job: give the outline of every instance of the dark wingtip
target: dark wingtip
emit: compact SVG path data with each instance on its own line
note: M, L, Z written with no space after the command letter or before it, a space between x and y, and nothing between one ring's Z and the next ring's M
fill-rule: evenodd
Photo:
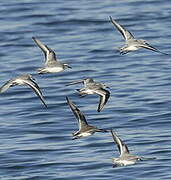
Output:
M69 99L67 95L66 97L67 103L69 103Z
M163 55L170 55L170 54L162 52Z
M157 52L164 55L170 55L170 54L163 52L159 50L155 51Z
M114 136L114 134L113 129L108 130L111 132L112 136L113 138Z
M45 101L41 100L45 108L48 108L47 103L46 105Z
M66 83L68 84L65 84L65 86L70 86L70 83Z
M110 21L113 25L114 24L114 20L113 20L112 16L109 16Z
M103 110L104 106L104 104L101 108L100 106L100 104L97 110L97 112L101 112Z
M47 107L49 106L45 105L44 104L45 108L49 108Z
M98 106L97 112L101 112L102 109L99 107Z

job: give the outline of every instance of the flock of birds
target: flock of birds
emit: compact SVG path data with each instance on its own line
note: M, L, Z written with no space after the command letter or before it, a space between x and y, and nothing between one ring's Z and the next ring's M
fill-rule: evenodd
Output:
M66 98L67 102L78 121L79 130L72 134L74 139L85 137L93 134L96 132L111 132L112 137L115 143L117 144L120 154L119 158L113 158L113 164L117 166L123 166L135 164L139 160L144 160L155 159L153 158L145 158L130 154L127 146L118 136L112 129L110 130L100 129L94 126L88 124L84 115L74 103L67 97ZM81 83L85 84L83 88L77 90L80 96L85 96L89 94L95 94L100 97L99 104L97 110L98 112L102 111L110 96L110 91L106 88L111 89L104 84L95 82L92 78L87 78L82 80L71 82L67 86ZM111 22L123 36L125 40L125 45L119 49L121 54L125 54L129 52L137 50L141 48L145 48L165 55L169 55L165 53L148 44L145 40L141 40L135 39L131 32L130 32L117 22L110 16L110 20ZM32 38L39 48L43 51L45 58L45 66L41 68L37 69L39 74L52 73L56 73L61 72L68 68L72 68L69 65L61 62L57 59L54 51L44 44L39 40L34 37ZM32 88L32 89L36 94L39 98L45 107L47 107L47 105L40 89L38 85L30 73L25 75L21 75L17 77L6 82L0 89L0 93L4 92L9 88L16 85L27 85Z

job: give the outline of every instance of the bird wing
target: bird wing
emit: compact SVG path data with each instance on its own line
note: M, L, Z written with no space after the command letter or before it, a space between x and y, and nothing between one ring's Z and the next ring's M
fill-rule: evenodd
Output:
M123 154L129 154L129 150L126 144L123 143L123 142L116 134L112 129L111 132L114 142L117 144L121 157Z
M75 104L73 104L71 100L67 97L66 98L67 102L71 109L78 121L79 126L79 130L84 126L88 126L88 124L84 115L77 107Z
M6 90L12 86L13 86L13 80L10 80L6 82L0 89L0 93L2 93L6 91Z
M34 41L43 52L45 56L45 64L51 63L51 62L55 61L56 63L56 55L54 51L47 46L42 43L41 41L34 37L31 38L34 40Z
M167 55L169 54L162 52L156 48L147 43L143 43L145 44L141 44L140 47L148 49L162 54Z
M35 82L31 79L27 80L22 80L30 87L31 87L36 94L40 99L44 105L46 108L47 106L45 102L44 98L41 91L40 90L40 89L37 83Z
M98 107L98 112L100 112L103 108L104 106L107 102L110 96L110 92L107 90L100 88L101 89L96 89L95 88L94 93L100 96L100 99Z
M130 39L134 39L134 36L131 34L132 33L127 30L121 25L114 20L113 20L111 16L109 16L110 20L113 24L123 36L126 41Z

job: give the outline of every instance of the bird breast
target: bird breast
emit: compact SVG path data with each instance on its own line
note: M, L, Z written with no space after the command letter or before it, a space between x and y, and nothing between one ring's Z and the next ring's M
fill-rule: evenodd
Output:
M26 83L21 79L17 79L13 82L19 85L22 85Z

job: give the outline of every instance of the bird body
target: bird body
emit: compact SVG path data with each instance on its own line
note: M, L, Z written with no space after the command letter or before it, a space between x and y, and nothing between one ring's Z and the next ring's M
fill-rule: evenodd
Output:
M101 83L99 83L95 82L92 78L85 78L85 79L77 81L72 82L67 85L72 85L80 83L83 83L84 84L84 88L78 89L77 90L81 96L84 96L89 94L90 95L95 94L100 96L100 99L97 111L100 112L104 107L104 106L107 102L110 96L110 92L107 90L103 88L106 88L107 86Z
M133 165L134 164L139 160L141 160L141 158L137 156L130 154L129 150L126 144L119 138L115 132L111 130L111 132L114 142L117 144L119 152L120 152L120 156L117 158L113 158L112 160L114 165L121 166Z
M96 132L109 132L106 130L102 129L98 129L97 127L89 125L86 120L85 116L84 115L72 101L67 97L66 98L67 102L75 116L78 121L78 124L79 130L71 134L75 137L72 139L76 139L89 136L95 133Z
M64 71L67 68L72 68L69 65L61 62L56 58L56 55L54 51L47 46L42 43L41 41L34 37L31 38L34 40L34 41L43 52L45 57L45 67L41 68L39 68L37 69L39 74L51 73L55 73Z

